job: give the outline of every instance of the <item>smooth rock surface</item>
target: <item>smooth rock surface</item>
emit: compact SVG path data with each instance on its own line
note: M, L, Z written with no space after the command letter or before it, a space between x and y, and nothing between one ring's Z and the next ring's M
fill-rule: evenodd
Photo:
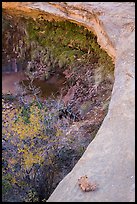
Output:
M95 138L87 148L87 149L81 158L72 170L59 184L48 200L48 202L127 202L135 202L135 3L131 2L66 2L68 3L60 2L27 2L27 4L23 2L16 6L16 9L20 9L24 6L34 9L39 9L74 21L75 22L81 23L93 31L98 36L98 42L108 53L113 59L115 63L115 81L113 89L108 113L103 122ZM78 185L78 179L86 174L91 181L95 182L99 185L97 191L82 192ZM3 2L3 6L7 7L6 3Z

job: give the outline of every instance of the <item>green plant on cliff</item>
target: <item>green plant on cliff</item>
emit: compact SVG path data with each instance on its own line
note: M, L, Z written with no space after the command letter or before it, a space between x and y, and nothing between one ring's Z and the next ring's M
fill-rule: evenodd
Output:
M25 199L24 198L25 202L38 202L39 201L37 193L35 190L36 189L32 189L28 191L30 192L27 193L27 195Z
M6 193L10 188L15 188L17 185L20 189L24 190L24 185L31 190L33 187L40 197L40 201L44 198L41 193L47 197L48 197L53 188L53 181L54 175L58 169L57 165L55 162L55 158L59 148L61 149L63 132L60 128L57 121L58 119L58 114L56 108L49 103L53 110L53 112L48 111L45 103L41 108L35 100L28 105L29 109L27 109L22 105L16 108L8 113L8 120L3 112L3 116L3 124L3 138L5 142L4 144L8 143L11 149L4 149L3 154L3 161L7 161L7 165L3 167L3 186ZM36 200L37 198L34 193L30 193L26 199L29 200ZM10 172L12 179L9 180L5 175ZM37 178L39 181L37 184ZM44 170L44 176L43 172Z
M12 183L11 185L12 181L12 175L9 173L8 172L5 176L3 173L2 178L2 189L3 193L5 193L6 194L12 187ZM4 162L4 161L3 160L3 162Z
M40 68L45 69L45 74L43 70L43 75L46 75L46 79L50 77L50 71L56 72L58 66L62 70L66 69L70 66L77 67L77 60L80 60L80 64L83 64L92 62L98 64L97 66L101 66L103 67L102 71L104 75L112 71L113 73L114 66L110 58L105 51L101 49L97 42L96 36L82 25L78 25L74 23L67 20L59 21L50 21L39 18L34 19L30 17L20 16L10 18L4 10L3 13L3 47L6 52L4 56L8 55L8 58L14 57L20 59L20 60L24 59L26 61L32 61L33 69L37 70ZM38 50L40 50L39 55Z

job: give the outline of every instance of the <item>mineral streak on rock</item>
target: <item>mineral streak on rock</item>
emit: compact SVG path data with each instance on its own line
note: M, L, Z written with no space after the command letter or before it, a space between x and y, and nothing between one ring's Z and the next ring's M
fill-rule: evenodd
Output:
M118 202L135 202L135 141L135 61L135 2L51 2L11 2L13 3L6 2L2 2L3 8L15 8L18 10L31 12L33 10L38 9L52 14L58 17L65 18L78 23L82 24L95 33L98 38L98 42L108 53L113 59L115 63L115 80L108 112L95 138L91 143L81 158L72 170L59 184L48 200L47 202ZM76 182L82 174L86 174L90 177L94 178L99 184L100 188L92 194L94 192L88 192L87 194L83 194Z

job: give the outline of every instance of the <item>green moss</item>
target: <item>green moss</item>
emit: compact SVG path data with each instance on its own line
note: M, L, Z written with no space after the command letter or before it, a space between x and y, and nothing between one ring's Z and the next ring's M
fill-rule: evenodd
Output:
M40 58L43 63L49 67L50 66L52 71L56 65L62 69L66 69L67 66L72 65L76 67L77 59L80 59L80 63L84 65L85 63L96 62L97 67L101 65L103 67L102 71L104 72L105 77L109 71L113 74L114 66L111 59L104 50L101 49L97 42L96 36L90 31L83 26L70 22L66 20L62 21L57 21L53 20L53 21L44 20L39 18L35 19L22 17L13 18L9 21L9 18L3 15L3 24L5 25L4 30L10 30L10 36L15 36L15 33L19 33L16 38L14 37L11 41L15 41L12 46L12 48L9 48L8 44L6 49L9 49L9 56L14 45L20 54L21 58L29 60L34 60L38 57L35 51L40 48ZM19 41L21 38L23 42L23 46L21 50L19 48ZM13 26L15 32L9 27L9 22ZM44 50L48 50L48 54L44 51ZM6 39L3 39L3 42L6 42ZM42 55L42 49L44 53ZM25 35L22 33L25 32ZM6 35L6 31L4 35Z
M12 176L12 175L8 173L4 175L2 175L2 188L3 194L7 193L12 187L12 182L11 184Z
M38 42L40 46L49 48L52 53L54 53L54 58L57 58L60 64L71 64L75 59L75 54L79 57L80 57L85 53L87 53L90 48L92 44L90 43L89 42L89 35L91 38L90 40L93 40L93 35L90 35L90 31L85 30L84 26L79 26L71 22L66 21L56 22L55 21L51 22L46 21L42 22L41 27L39 21L32 21L32 18L29 22L28 20L27 31L29 36L29 40L37 41ZM95 41L95 37L94 35L94 39Z

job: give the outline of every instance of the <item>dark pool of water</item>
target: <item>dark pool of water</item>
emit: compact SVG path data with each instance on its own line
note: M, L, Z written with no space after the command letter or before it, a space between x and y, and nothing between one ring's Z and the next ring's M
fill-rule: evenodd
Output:
M53 77L49 80L48 81L37 79L36 78L33 82L33 85L40 88L41 92L41 97L43 98L51 96L57 96L57 95L60 91L60 90L64 85L65 80L64 76L55 77L57 76ZM17 90L17 84L23 84L20 82L24 81L22 82L27 86L29 85L30 81L28 80L27 79L23 71L20 72L2 73L2 91L3 93L7 93L9 92L15 95Z
M58 78L54 77L55 78L50 79L52 80L46 81L38 79L36 79L33 81L33 85L38 88L39 87L41 91L40 96L43 98L48 97L57 96L59 94L61 87L62 87L65 80L65 78L63 77ZM29 80L22 80L26 87L27 85L27 88L30 82Z

